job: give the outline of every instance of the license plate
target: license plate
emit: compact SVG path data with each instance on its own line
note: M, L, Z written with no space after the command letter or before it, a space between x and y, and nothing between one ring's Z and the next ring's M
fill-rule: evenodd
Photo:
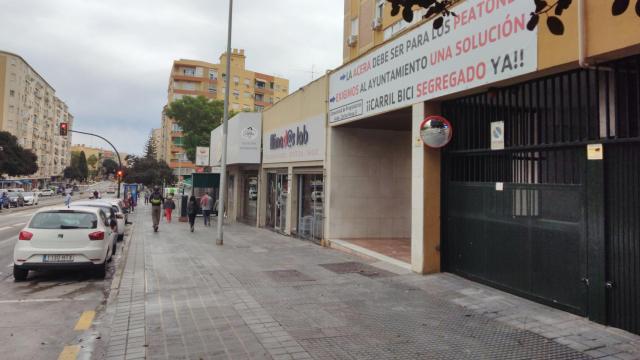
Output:
M43 255L43 262L50 263L69 263L74 261L74 255Z

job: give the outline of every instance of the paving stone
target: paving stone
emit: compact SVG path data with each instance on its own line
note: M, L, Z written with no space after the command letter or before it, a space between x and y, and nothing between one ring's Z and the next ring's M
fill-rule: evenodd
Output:
M123 337L128 337L127 357L147 354L149 358L180 359L350 359L585 359L593 357L637 356L640 352L640 338L632 335L612 333L580 317L540 305L449 274L424 276L406 272L395 272L388 266L378 267L366 260L268 231L239 224L225 226L225 246L216 246L214 241L215 227L190 233L184 223L161 224L159 234L151 232L149 209L143 206L133 215L136 225L119 293L114 308L112 344L121 346ZM149 348L134 349L147 343Z

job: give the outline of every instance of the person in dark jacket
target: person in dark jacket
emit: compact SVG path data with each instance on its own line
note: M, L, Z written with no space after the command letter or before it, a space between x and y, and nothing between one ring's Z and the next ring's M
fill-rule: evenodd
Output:
M172 198L173 197L168 197L164 202L165 217L168 223L172 222L171 221L173 211L176 207L175 203Z
M155 186L153 192L150 197L150 202L152 206L152 216L154 232L157 232L159 224L160 219L161 207L164 201L163 197L158 186Z
M189 221L190 227L190 231L194 233L194 228L195 220L198 210L198 205L195 196L192 195L189 199L187 206L187 213Z

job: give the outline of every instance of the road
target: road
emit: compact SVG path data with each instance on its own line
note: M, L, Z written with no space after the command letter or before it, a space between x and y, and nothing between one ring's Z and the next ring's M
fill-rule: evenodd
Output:
M68 344L81 342L85 348L80 350L80 354L90 354L96 337L91 328L93 314L99 313L106 303L115 269L121 258L123 242L119 244L117 255L110 265L106 279L94 279L86 272L31 272L28 281L15 284L12 273L12 261L13 248L19 232L37 209L43 206L63 203L63 199L58 197L53 199L41 202L40 206L4 212L0 216L0 355L1 359L56 359ZM74 330L79 324L81 329Z

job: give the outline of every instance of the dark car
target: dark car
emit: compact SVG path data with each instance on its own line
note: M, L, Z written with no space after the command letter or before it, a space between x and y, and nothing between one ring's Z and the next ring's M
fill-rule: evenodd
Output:
M25 203L24 201L24 197L21 192L9 192L7 194L9 201L9 207L23 207Z

